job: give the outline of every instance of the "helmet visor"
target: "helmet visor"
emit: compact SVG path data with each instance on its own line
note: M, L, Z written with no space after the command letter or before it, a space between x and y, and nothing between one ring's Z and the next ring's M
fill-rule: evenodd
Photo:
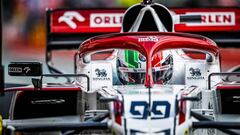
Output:
M117 66L118 76L120 81L123 85L134 84L144 84L145 80L146 70L146 60L145 56L136 51L128 50L126 51L124 51L124 57L119 56L117 61ZM161 55L157 54L152 59L152 66L153 64L152 70L154 83L161 84L166 83L164 82L170 80L172 71L171 73L168 71L172 69L172 59L171 55L170 55L164 59L160 59L162 58L162 53Z

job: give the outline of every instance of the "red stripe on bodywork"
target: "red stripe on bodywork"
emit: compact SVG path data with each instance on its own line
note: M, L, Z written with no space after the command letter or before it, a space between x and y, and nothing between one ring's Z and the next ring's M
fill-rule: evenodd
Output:
M79 91L82 89L78 87L66 87L58 86L60 87L54 86L56 87L44 87L40 89L31 87L19 87L9 88L5 89L5 92L18 91L32 91L36 90L37 92L37 90L46 91Z
M236 85L238 84L234 85L226 85L218 86L217 85L216 90L240 90L240 85Z

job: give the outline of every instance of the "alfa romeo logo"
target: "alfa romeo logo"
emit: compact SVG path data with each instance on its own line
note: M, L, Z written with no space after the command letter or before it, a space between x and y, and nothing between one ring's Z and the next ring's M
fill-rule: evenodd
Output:
M191 68L189 69L191 76L201 76L201 72L199 68L194 68L196 69L193 68Z
M101 70L97 68L96 70L95 68L95 70L97 77L106 77L107 75L106 70L104 69Z

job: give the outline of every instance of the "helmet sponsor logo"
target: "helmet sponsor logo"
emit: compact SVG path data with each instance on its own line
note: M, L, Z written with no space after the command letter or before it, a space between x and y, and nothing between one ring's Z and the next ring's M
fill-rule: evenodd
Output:
M139 60L142 62L146 62L146 60L145 56L139 53Z
M138 38L138 42L158 42L159 40L157 36L148 36L146 37L142 37Z

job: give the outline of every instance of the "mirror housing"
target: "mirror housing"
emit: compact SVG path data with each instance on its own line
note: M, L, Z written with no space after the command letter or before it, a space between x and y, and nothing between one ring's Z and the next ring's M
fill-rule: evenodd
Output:
M11 62L8 66L8 74L11 76L41 76L42 74L42 63L38 62Z

